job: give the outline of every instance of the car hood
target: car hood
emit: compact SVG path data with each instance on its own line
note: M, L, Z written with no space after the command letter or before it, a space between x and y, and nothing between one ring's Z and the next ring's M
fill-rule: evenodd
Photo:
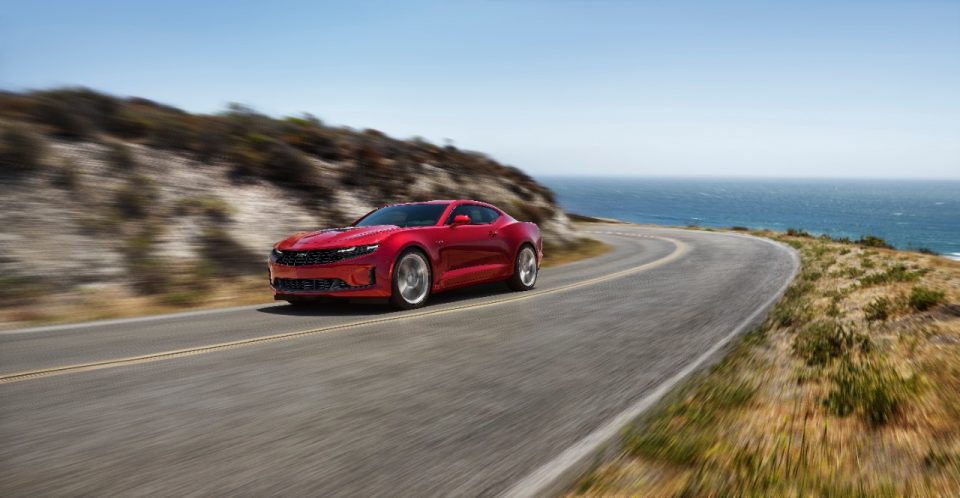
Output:
M277 248L281 250L306 250L335 248L373 244L377 244L391 234L400 231L409 229L391 225L375 225L377 226L349 227L327 229L311 232L303 232L295 234L277 244Z

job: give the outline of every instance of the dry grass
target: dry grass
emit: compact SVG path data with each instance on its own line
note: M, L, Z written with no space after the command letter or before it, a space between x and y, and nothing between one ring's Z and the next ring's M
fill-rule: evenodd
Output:
M33 300L0 308L0 325L9 328L47 324L80 322L93 320L142 316L200 309L208 309L264 303L272 301L272 294L264 277L240 277L231 280L229 285L224 285L201 292L178 290L156 295L138 295L120 286L105 285L70 293L36 296Z
M581 260L599 256L604 254L611 250L611 246L597 240L588 238L580 238L574 243L564 246L554 246L549 244L545 244L542 266L546 268L559 266Z
M687 383L624 434L622 455L585 476L571 494L599 496L960 496L960 306L960 263L928 255L825 241L810 237L762 234L791 244L801 252L803 264L800 276L763 326L747 335L721 364Z

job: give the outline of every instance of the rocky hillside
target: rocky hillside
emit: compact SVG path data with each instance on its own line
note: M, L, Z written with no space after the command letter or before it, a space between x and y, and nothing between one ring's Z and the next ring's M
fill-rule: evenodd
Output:
M435 145L419 139L397 140L375 130L356 130L327 126L311 115L276 119L236 105L217 115L196 115L140 98L116 98L82 88L0 95L0 248L0 294L8 301L34 295L108 285L124 285L140 293L165 293L173 286L263 272L263 260L273 242L292 232L346 224L378 205L396 201L462 197L488 201L504 208L517 218L539 223L549 244L564 245L575 239L566 216L556 205L552 193L516 168L505 166L479 153Z

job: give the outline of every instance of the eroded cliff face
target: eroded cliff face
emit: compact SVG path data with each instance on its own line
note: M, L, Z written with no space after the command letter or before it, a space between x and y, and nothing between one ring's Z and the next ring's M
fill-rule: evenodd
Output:
M1 185L0 216L2 254L0 268L11 285L26 281L63 291L102 284L140 285L152 279L142 274L188 272L206 266L227 276L259 273L272 244L293 232L346 224L382 204L408 199L471 198L493 203L517 216L539 222L548 243L562 245L575 239L566 215L542 192L497 175L464 174L448 164L445 168L428 162L405 165L403 173L407 178L400 192L384 191L391 186L343 179L358 172L352 161L328 161L304 155L305 161L326 187L315 192L282 186L282 182L253 177L236 177L236 166L227 159L203 162L185 153L160 149L131 141L75 141L34 134L41 151L37 168L3 176Z

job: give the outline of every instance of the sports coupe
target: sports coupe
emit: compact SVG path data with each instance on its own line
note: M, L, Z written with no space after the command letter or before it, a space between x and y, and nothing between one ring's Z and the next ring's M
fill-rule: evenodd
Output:
M525 291L535 286L542 257L542 241L537 224L518 221L492 205L477 201L457 200L394 204L372 211L347 227L298 233L276 244L271 252L268 263L270 283L277 299L300 305L320 297L387 298L396 308L409 309L424 305L431 294L465 286L505 280L512 290Z

